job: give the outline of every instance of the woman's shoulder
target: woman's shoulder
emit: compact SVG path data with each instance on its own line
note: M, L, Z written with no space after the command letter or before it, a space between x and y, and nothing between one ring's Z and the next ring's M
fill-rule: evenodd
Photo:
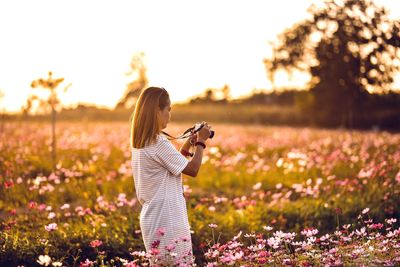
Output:
M157 137L157 141L168 141L167 137L163 134L158 134Z
M162 134L158 134L157 136L156 134L155 140L149 144L142 148L131 148L132 151L151 150L152 150L158 147L159 144L163 142L168 142L169 140Z

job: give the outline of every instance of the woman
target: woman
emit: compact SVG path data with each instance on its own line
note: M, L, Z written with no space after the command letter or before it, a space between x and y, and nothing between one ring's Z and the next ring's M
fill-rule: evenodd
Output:
M196 177L202 162L203 149L206 147L205 142L209 137L211 128L207 123L197 134L186 140L179 152L161 132L166 128L171 116L171 104L168 93L164 88L150 87L142 92L137 101L133 116L131 132L132 164L136 195L142 207L140 215L140 226L145 247L147 252L152 254L152 264L179 265L186 266L193 262L193 254L185 199L183 194L183 190L181 173ZM195 141L195 151L192 159L188 160L185 156L189 156L190 141Z

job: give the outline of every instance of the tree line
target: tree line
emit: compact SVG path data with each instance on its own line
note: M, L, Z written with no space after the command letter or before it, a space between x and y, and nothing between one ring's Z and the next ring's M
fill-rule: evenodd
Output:
M302 71L311 75L307 90L297 90L293 88L280 89L270 92L261 90L255 91L249 96L238 99L231 98L229 84L219 88L207 88L203 93L193 97L188 101L188 105L258 105L267 108L272 106L293 107L294 112L301 113L303 124L327 127L370 128L375 126L396 129L400 127L400 94L391 88L394 75L400 71L400 22L389 18L387 9L377 5L371 0L327 0L309 8L310 17L297 23L280 34L272 44L272 56L264 60L267 75L273 84L276 72L283 70L289 74L295 71ZM144 61L144 53L137 53L132 59L129 74L132 79L112 112L126 113L131 111L141 91L148 86L147 70ZM39 103L44 108L50 105L53 114L58 103L57 94ZM31 96L23 108L23 114L29 114L37 97ZM76 110L81 112L93 108L80 105ZM50 74L48 80L43 82L50 82Z

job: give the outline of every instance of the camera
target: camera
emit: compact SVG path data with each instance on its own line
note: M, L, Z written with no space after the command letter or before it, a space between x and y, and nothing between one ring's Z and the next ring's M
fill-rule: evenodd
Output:
M196 123L193 128L193 133L198 133L196 132L200 131L205 124L203 123ZM210 137L208 138L212 139L215 133L213 130L210 130Z
M174 137L163 131L161 132L165 135L166 135L169 140L173 140L187 138L193 135L199 131L205 124L203 123L196 123L194 126L186 130L183 134L178 137ZM213 130L210 130L210 134L209 138L212 139L215 133Z

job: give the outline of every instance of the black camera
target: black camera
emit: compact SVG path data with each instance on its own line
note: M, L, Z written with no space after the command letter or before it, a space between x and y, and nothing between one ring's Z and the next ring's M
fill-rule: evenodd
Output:
M202 129L202 127L206 124L202 123L196 123L193 128L193 133L196 133ZM210 134L209 138L212 139L215 133L213 130L210 130Z

